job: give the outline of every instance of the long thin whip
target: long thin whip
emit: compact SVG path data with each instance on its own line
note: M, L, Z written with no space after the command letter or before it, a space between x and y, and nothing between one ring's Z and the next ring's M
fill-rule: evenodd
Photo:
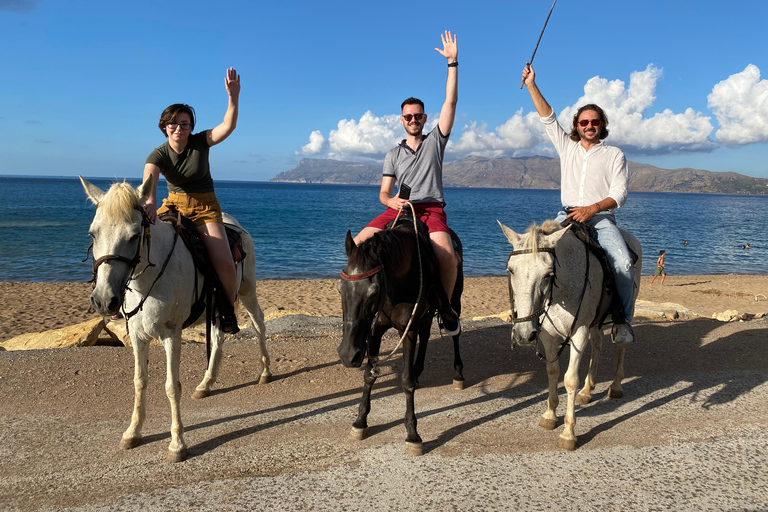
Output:
M554 1L545 22L535 47L531 58L527 65L531 65L532 64L540 42L554 8L557 0ZM524 84L524 78L521 84L520 89L522 89Z

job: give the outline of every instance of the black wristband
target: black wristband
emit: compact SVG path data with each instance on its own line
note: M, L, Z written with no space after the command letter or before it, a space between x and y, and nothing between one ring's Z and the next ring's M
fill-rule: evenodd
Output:
M458 61L454 61L456 62L448 63L448 67L458 67Z

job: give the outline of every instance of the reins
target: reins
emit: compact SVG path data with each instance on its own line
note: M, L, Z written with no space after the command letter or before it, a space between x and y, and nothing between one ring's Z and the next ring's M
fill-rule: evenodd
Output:
M417 253L419 261L420 280L419 283L419 291L417 299L408 322L398 343L394 349L385 357L378 362L384 362L388 360L402 344L415 317L415 315L421 300L423 285L423 269L422 258L420 248L420 242L415 211L413 206L409 201L407 204L411 210L413 221L414 233L416 237L416 241ZM399 218L402 208L401 206L395 219ZM396 220L392 223L392 228L396 224ZM374 316L374 324L376 318Z
M551 303L552 291L554 279L548 288L548 300L547 305L543 306L527 316L518 318L514 307L512 308L512 312L515 316L511 321L512 324L520 323L532 320L541 316L547 309ZM533 249L512 251L509 255L508 259L514 256L525 254L530 254L534 253ZM551 253L556 263L555 248L538 249L536 252L544 252ZM511 286L510 283L510 297L513 297Z
M415 211L412 204L407 203L411 209L413 220L414 233L416 237L416 245L419 262L420 279L419 284L419 292L410 317L397 345L387 356L380 360L382 362L388 360L402 344L415 317L416 312L421 301L423 285L423 268L418 229ZM370 270L360 274L349 275L342 270L339 275L344 279L350 281L355 281L370 278L384 269L383 263ZM379 300L377 310L372 323L372 330L374 327L378 316L381 311L383 300ZM396 216L392 224L388 229L392 229L395 225L397 220L402 212L402 206Z
M520 250L511 252L508 259L514 256L525 254L530 254L536 252L547 252L552 254L554 259L553 266L553 273L555 273L548 289L548 300L546 305L538 309L525 317L513 318L511 322L513 324L531 321L543 315L549 318L549 308L552 303L552 297L554 284L556 280L556 270L558 263L556 255L555 248L546 248L535 251L531 249ZM542 354L537 345L535 347L536 355L542 360L548 363L552 363L558 360L564 349L570 343L579 315L589 281L589 271L590 267L589 252L589 248L584 246L586 261L586 269L582 289L581 297L568 334L560 345L557 354L553 360L547 359L545 354ZM510 300L514 302L513 291L510 283ZM513 302L512 305L512 314L516 314ZM538 333L537 338L538 343Z
M103 263L110 261L121 261L131 266L131 271L129 277L123 285L121 291L123 300L121 306L122 313L126 321L126 328L128 320L142 309L154 286L163 274L168 264L175 249L180 233L181 225L180 220L177 224L174 235L173 245L160 270L146 293L135 308L129 312L125 312L125 296L129 288L129 281L138 279L148 268L157 266L150 261L151 241L151 232L149 219L144 209L139 206L134 208L142 214L142 234L138 243L136 255L132 259L119 255L106 255L94 260L93 265L91 282L95 288L98 269ZM141 263L143 247L146 240L147 250L147 265L138 274L134 275L137 266ZM82 261L87 261L90 251L93 246L93 240L87 249L86 258Z

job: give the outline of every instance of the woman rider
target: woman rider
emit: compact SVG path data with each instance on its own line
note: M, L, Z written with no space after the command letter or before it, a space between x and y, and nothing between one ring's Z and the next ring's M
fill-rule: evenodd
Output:
M228 106L222 123L212 129L192 134L195 124L195 110L187 104L174 104L166 108L159 119L159 127L168 140L149 155L144 166L144 181L151 174L154 178L154 188L144 207L151 222L155 222L158 214L168 210L169 206L173 205L196 225L231 307L219 308L220 327L223 332L234 333L238 331L234 307L237 289L237 275L222 219L222 211L215 194L209 163L209 148L225 140L235 129L238 116L238 104L240 89L240 78L233 67L226 72L225 85L228 96ZM158 211L156 195L157 182L160 172L166 178L169 193L168 198L163 200L163 205Z

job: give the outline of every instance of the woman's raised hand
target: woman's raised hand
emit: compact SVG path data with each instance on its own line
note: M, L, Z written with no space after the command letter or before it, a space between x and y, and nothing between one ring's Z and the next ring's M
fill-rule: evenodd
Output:
M227 92L230 96L237 97L239 96L240 88L240 77L234 68L229 68L227 71L227 75L225 79L225 85Z

